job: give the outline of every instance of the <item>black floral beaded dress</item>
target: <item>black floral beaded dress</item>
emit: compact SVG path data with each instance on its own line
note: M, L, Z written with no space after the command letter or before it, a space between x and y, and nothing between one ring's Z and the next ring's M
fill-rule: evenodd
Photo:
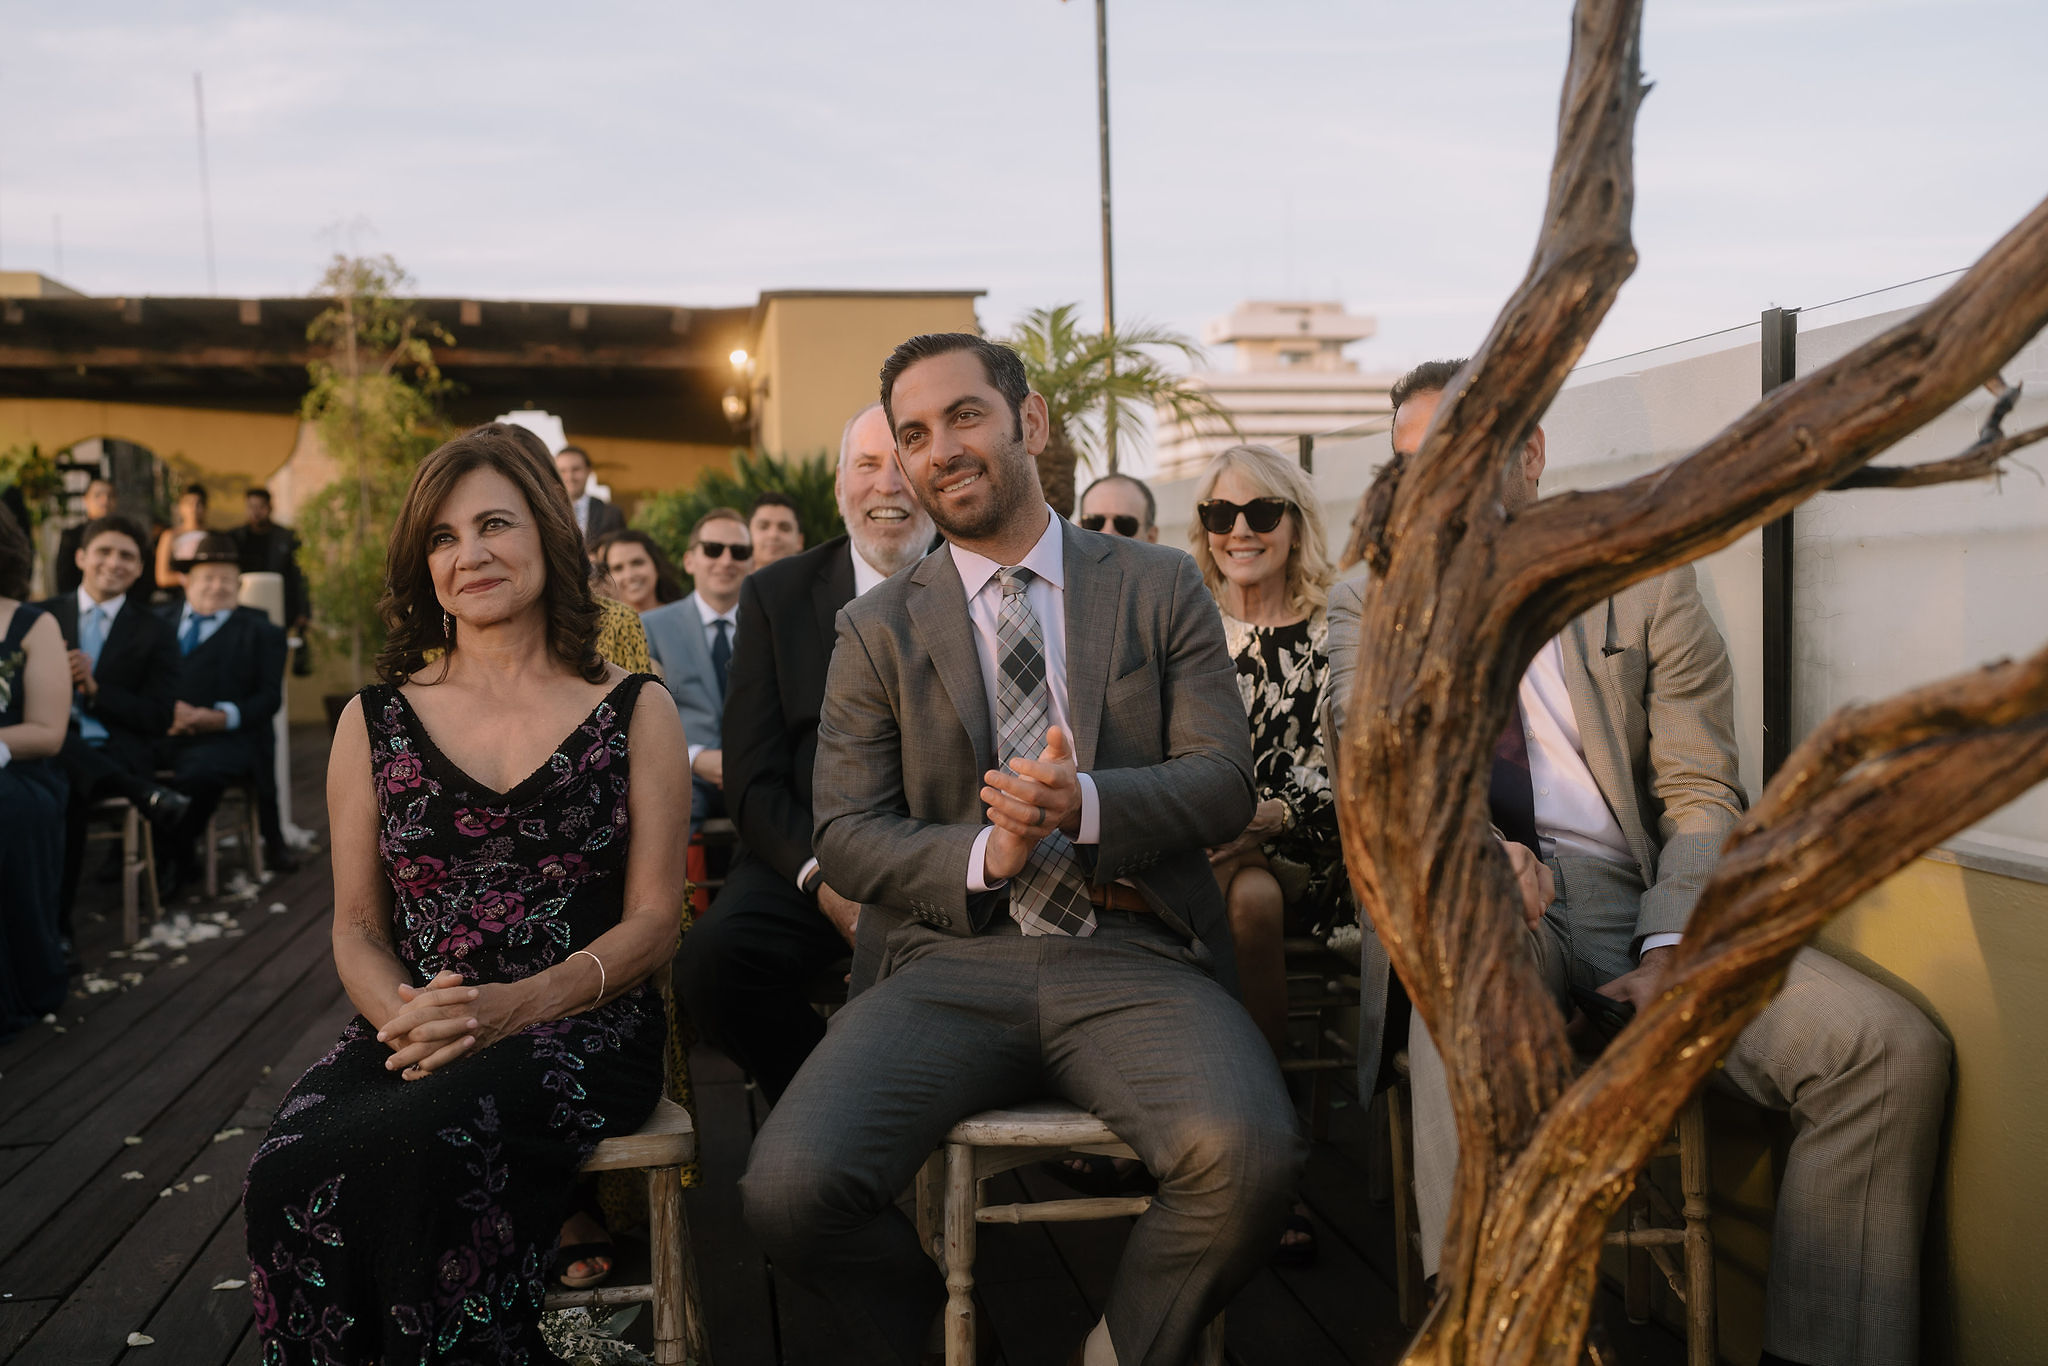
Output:
M538 1330L551 1257L580 1163L602 1138L636 1130L661 1096L665 1018L658 991L645 984L592 1011L529 1029L414 1083L383 1067L390 1051L361 1016L292 1088L251 1164L245 1194L255 1316L266 1364L522 1363L552 1359ZM379 855L392 885L396 952L419 984L450 968L472 981L518 981L559 963L621 920L628 845L629 723L638 692L652 677L637 673L620 682L532 776L500 795L447 761L398 689L378 685L361 694L379 806Z

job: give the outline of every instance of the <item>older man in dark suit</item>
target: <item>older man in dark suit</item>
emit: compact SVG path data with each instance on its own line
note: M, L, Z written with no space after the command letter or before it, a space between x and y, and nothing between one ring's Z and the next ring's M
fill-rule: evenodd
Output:
M287 638L262 610L236 605L240 581L240 547L227 535L210 535L201 541L193 558L178 565L185 578L185 602L164 609L164 620L174 628L181 658L180 681L168 738L158 742L158 763L173 770L171 785L191 797L191 807L158 853L161 883L173 894L194 867L194 846L227 786L238 781L259 785L270 756L269 726L281 702Z
M848 534L753 573L743 581L738 608L743 627L733 653L723 727L727 800L742 846L717 900L684 940L677 964L677 985L701 1036L746 1068L772 1104L825 1032L823 1022L810 1004L808 987L850 951L859 908L825 882L813 849L813 778L818 726L839 609L922 557L933 527L900 475L886 417L878 403L849 421L842 438L834 490Z
M154 742L168 731L173 718L179 660L173 629L132 598L144 566L142 532L126 519L105 516L84 525L75 559L83 579L77 591L41 604L55 616L68 646L74 693L71 725L61 755L69 784L63 876L60 891L61 929L70 939L72 909L82 865L84 836L93 802L120 795L135 804L162 832L172 830L190 807L186 796L152 781Z
M903 343L883 367L882 391L906 479L950 544L842 609L820 726L814 787L816 852L828 883L863 906L860 938L880 937L876 981L839 1013L757 1138L743 1187L749 1221L779 1267L842 1310L849 1360L916 1362L945 1297L941 1279L894 1200L953 1123L984 1108L1053 1095L1092 1110L1130 1144L1161 1183L1157 1200L1133 1227L1103 1321L1075 1351L1076 1362L1177 1363L1277 1241L1304 1149L1272 1054L1235 997L1229 922L1204 850L1241 832L1253 809L1249 738L1219 617L1192 561L1178 552L1074 528L1046 507L1032 458L1048 437L1047 411L1012 350L967 334L932 334Z

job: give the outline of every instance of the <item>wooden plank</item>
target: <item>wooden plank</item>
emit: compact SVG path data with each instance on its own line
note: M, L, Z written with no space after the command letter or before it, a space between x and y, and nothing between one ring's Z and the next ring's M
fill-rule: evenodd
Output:
M1234 1366L1267 1366L1282 1361L1291 1366L1378 1366L1371 1358L1354 1364L1268 1269L1255 1276L1226 1307L1226 1349Z
M36 1157L43 1149L43 1145L25 1145L16 1147L0 1148L0 1186L4 1186L7 1181Z
M144 1330L164 1345L179 1345L148 1326L173 1286L181 1284L206 1251L216 1247L225 1224L236 1243L235 1274L246 1279L247 1265L239 1250L241 1177L263 1135L253 1130L218 1144L210 1144L177 1175L187 1189L155 1200L38 1331L25 1348L27 1359L50 1366L99 1366L121 1356L129 1333ZM214 1355L178 1353L180 1361L224 1359L239 1333L236 1329ZM246 1293L238 1301L244 1319L250 1311ZM194 1175L209 1178L195 1184Z
M140 1330L157 1340L155 1347L137 1361L157 1360L160 1354L191 1363L222 1363L231 1357L245 1335L252 1335L253 1311L248 1287L216 1291L212 1287L228 1280L248 1281L245 1221L238 1206L231 1208L214 1235L196 1254Z
M40 1053L9 1072L0 1084L0 1145L45 1141L68 1128L167 1049L178 1045L186 1026L222 997L236 990L287 943L308 931L313 920L326 927L325 893L310 884L289 913L273 916L259 909L240 918L247 932L242 939L208 941L188 951L193 963L180 969L158 964L139 985L122 994L101 998L109 1003L59 1039L64 1046Z
M57 1306L59 1301L53 1298L32 1300L18 1299L0 1300L0 1363L5 1363L13 1359L18 1348L32 1335L36 1328ZM31 1366L30 1362L24 1361L21 1366Z
M253 979L190 1029L173 1056L128 1085L0 1191L0 1247L17 1249L0 1264L0 1279L19 1280L28 1294L67 1292L148 1206L168 1177L205 1146L246 1097L264 1062L276 1058L275 1039L294 1039L332 1004L334 988L324 934L308 933L292 943ZM143 1182L120 1180L123 1167L143 1170ZM133 1148L122 1145L127 1134L140 1134L146 1142Z
M1077 1287L1043 1225L989 1226L982 1227L975 1267L977 1299L989 1318L1005 1359L1015 1362L1063 1362L1099 1318ZM1015 1171L989 1180L985 1192L986 1200L1019 1201L1030 1198Z
M227 1362L225 1366L262 1366L262 1346L260 1336L254 1331L253 1324Z
M766 1263L745 1226L737 1182L744 1172L753 1132L748 1093L732 1067L706 1046L691 1051L689 1062L701 1132L699 1137L701 1184L685 1192L685 1202L696 1250L707 1323L710 1359L722 1366L774 1366L778 1359L774 1333L775 1315Z

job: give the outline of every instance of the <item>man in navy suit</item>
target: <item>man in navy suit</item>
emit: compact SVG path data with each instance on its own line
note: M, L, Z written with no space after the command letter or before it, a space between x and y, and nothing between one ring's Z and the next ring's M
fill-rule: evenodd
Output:
M154 744L172 723L179 661L174 632L140 601L129 603L144 568L142 532L126 519L109 516L85 523L74 558L82 577L79 589L41 604L56 617L67 644L74 694L70 727L60 756L69 784L60 907L62 934L70 940L72 909L82 866L84 837L93 803L114 795L133 802L160 832L174 829L188 810L187 797L152 781Z
M158 743L158 763L173 770L171 785L191 798L190 808L159 851L160 881L172 894L193 869L195 844L228 784L259 779L270 756L269 729L281 701L288 638L261 610L236 605L241 574L239 546L227 535L208 535L190 560L178 565L186 576L184 604L163 609L163 619L174 629L181 657L180 682L167 738Z
M660 666L685 728L693 779L691 830L693 835L707 817L725 815L722 721L738 627L739 588L752 568L752 545L744 516L731 508L716 508L704 514L691 530L683 566L696 585L691 595L642 615L651 657Z

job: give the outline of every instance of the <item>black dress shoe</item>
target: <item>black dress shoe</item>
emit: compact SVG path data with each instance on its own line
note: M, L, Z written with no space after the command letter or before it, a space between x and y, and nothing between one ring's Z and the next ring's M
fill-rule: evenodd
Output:
M154 785L149 788L142 806L143 815L161 829L175 827L191 809L191 797L167 787Z

